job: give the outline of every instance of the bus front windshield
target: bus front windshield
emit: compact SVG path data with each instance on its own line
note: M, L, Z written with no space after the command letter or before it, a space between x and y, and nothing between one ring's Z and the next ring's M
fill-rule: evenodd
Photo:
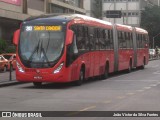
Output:
M61 56L64 46L64 33L60 28L53 26L24 26L26 27L22 27L21 31L19 49L19 54L21 59L23 63L26 67L37 68L45 68L52 67L55 63L56 60Z

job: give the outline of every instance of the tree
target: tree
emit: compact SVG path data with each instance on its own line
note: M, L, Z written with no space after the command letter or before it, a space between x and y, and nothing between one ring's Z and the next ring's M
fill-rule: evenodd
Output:
M149 32L150 40L150 46L154 45L153 44L152 38L158 34L160 33L160 7L156 6L151 6L153 7L146 7L144 11L142 11L141 22L141 27L145 29ZM155 44L159 46L160 48L160 36L158 37L156 37L155 40Z
M4 52L7 46L7 42L5 40L1 39L0 40L0 54Z

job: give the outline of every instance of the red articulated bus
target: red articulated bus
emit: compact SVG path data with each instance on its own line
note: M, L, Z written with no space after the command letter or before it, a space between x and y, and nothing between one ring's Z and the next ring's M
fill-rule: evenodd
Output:
M55 16L51 15L32 18L25 20L21 25L20 29L15 32L13 42L17 47L17 62L16 77L18 81L33 82L35 86L40 86L44 82L70 82L74 81L77 85L81 85L83 81L88 78L96 76L100 76L104 79L108 78L108 73L124 70L128 70L129 73L133 68L141 67L142 69L148 62L149 57L148 52L148 32L140 28L117 24L113 24L109 22L104 21L82 15L76 14L69 15L59 15Z

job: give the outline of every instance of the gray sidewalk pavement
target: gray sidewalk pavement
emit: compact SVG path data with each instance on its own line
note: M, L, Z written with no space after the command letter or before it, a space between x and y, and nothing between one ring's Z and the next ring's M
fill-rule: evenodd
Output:
M10 72L8 71L6 72L0 72L0 87L9 86L11 85L20 84L21 82L16 81L15 71L14 71L11 73L12 77L11 76L12 80L10 80Z

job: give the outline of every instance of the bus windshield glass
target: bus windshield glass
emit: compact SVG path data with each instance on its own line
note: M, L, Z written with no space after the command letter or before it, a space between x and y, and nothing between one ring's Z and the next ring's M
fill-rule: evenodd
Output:
M23 26L21 30L20 40L19 47L19 54L21 59L25 66L33 68L45 68L52 67L55 61L61 56L64 46L64 31L62 30L62 26Z

